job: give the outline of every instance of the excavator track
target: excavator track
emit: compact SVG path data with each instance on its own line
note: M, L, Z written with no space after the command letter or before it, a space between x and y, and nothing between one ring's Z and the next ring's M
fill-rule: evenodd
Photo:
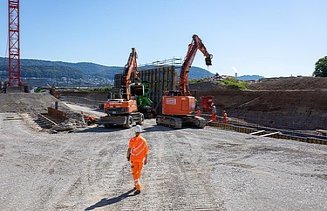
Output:
M203 128L205 127L207 123L206 119L203 118L198 116L186 116L182 118L183 125L184 124L185 124L199 128Z
M184 124L187 125L194 126L198 128L203 128L206 126L207 122L204 118L196 116L191 116L177 117L165 115L159 115L156 117L156 121L157 125L162 125L173 128L180 129Z
M165 115L157 115L156 120L157 125L163 125L169 127L178 129L182 128L182 120L181 118Z

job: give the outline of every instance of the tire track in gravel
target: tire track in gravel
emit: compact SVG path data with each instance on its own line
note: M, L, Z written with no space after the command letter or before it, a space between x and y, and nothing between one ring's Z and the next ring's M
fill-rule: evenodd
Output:
M129 189L131 189L133 183L130 177L126 182L127 175L131 177L129 170L129 166L126 160L127 141L128 139L126 136L126 141L117 141L117 136L110 136L108 140L93 141L88 144L89 151L88 158L82 165L88 167L86 168L80 169L81 181L80 186L84 188L84 192L80 193L80 188L71 189L71 191L66 191L61 198L56 204L56 208L65 208L76 209L81 207L81 204L85 204L89 207L101 200L107 198L112 198L125 192L124 185L130 183ZM119 211L120 204L115 204L109 207L110 209L115 208ZM80 194L78 198L75 198L74 195L77 195ZM129 209L133 209L132 205ZM120 140L122 137L119 137Z
M199 160L193 158L195 151L192 141L187 140L191 133L180 130L175 130L167 129L158 125L157 130L144 134L149 143L150 147L149 163L145 168L142 178L144 182L144 190L140 196L131 200L125 200L119 208L128 210L132 205L134 210L140 209L143 210L225 210L223 201L219 199L211 186L210 173L207 168L199 167ZM200 165L205 166L204 160ZM197 136L193 134L190 136Z
M29 209L45 209L56 193L58 186L62 185L62 180L59 176L55 174L55 167L68 166L75 161L70 156L73 142L67 142L70 144L65 144L65 142L61 142L55 138L44 142L39 142L41 136L39 136L28 128L25 123L19 122L14 122L16 123L11 125L14 127L10 130L6 130L10 133L15 132L14 136L18 138L14 143L19 144L14 154L18 154L17 158L21 159L21 165L15 165L25 168L22 170L26 175L23 180L19 180L20 183L25 181L23 188L15 193L15 198L24 200L27 196L29 200L25 200L24 208ZM29 148L25 149L20 146L25 143L26 144L35 144L36 150ZM51 148L50 151L43 151L44 150L50 150L47 148L56 142L60 142L61 146L60 148ZM42 147L42 153L38 152ZM48 134L44 134L43 136L48 136ZM38 162L33 164L33 161ZM51 155L50 157L47 153Z
M95 143L91 142L87 144L88 152L89 152L87 158L82 162L81 166L85 166L87 168L79 168L77 174L81 176L77 178L75 183L71 184L69 189L64 192L56 203L56 207L69 207L75 209L81 203L88 199L89 195L97 194L95 196L103 195L108 188L107 183L103 181L107 180L106 172L107 170L106 166L109 160L111 160L112 156L115 152L116 148L116 145L112 146L104 145L103 141Z
M50 199L51 201L53 196L52 196L54 191L61 181L61 180L60 176L56 176L49 178L49 176L54 174L55 170L55 166L59 163L63 162L67 165L70 165L75 161L66 156L67 151L69 152L74 142L70 142L68 143L70 144L61 146L57 152L53 154L53 155L49 161L45 164L45 167L40 170L39 171L30 184L30 188L41 188L39 192L39 196L36 200L39 202L32 201L29 206L33 206L33 204L37 204L41 205L40 209L45 209L47 206ZM51 185L44 191L42 189L43 189L42 185L40 186L39 184L43 184L49 180L51 181Z
M178 141L172 149L173 149L181 173L184 174L184 177L188 182L190 186L190 191L187 192L188 197L188 201L194 202L191 208L193 210L226 210L224 206L224 201L220 200L211 184L213 179L211 177L210 170L207 166L207 157L205 153L202 149L202 145L207 144L203 138L202 130L195 130L191 131L187 130L176 131L180 134L178 135L184 135ZM203 157L206 159L199 159ZM199 142L202 142L200 146Z
M148 164L144 166L141 178L142 187L142 193L139 195L134 197L130 197L126 199L118 206L117 205L117 210L162 210L166 209L162 205L160 199L167 190L165 186L165 182L167 182L165 178L165 172L168 172L167 166L162 163L164 159L165 155L165 148L164 143L158 136L157 132L152 131L142 134L147 139L149 146L150 151L149 155ZM128 164L127 169L127 174L124 183L129 185L124 187L125 192L133 187L133 182L130 167ZM166 134L168 139L170 134Z
M144 200L145 194L143 193L135 197L132 192L128 195L132 197L120 198L121 194L125 194L130 191L131 191L134 186L134 184L131 172L130 163L126 159L126 153L128 145L128 141L130 137L126 136L125 141L121 144L116 147L118 147L117 154L117 158L116 162L109 167L117 172L117 173L113 178L112 194L108 195L109 202L113 202L113 201L117 200L117 203L113 203L108 205L107 210L144 210ZM142 173L141 182L142 184L145 175L147 171L148 166L145 166ZM147 133L142 135L147 139ZM145 182L143 186L145 189Z

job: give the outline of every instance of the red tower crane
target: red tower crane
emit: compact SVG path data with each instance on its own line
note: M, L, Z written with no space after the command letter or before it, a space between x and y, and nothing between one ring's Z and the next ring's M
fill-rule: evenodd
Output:
M20 44L19 33L20 29L19 18L19 0L8 0L8 25L9 31L8 29L9 45L9 56L8 77L8 86L13 87L17 87L21 86L20 71Z

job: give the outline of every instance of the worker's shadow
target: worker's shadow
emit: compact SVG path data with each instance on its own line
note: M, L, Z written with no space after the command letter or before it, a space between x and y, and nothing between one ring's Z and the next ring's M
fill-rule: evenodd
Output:
M136 190L134 189L132 189L128 191L127 192L120 195L119 196L108 199L106 198L101 199L100 201L95 204L89 207L84 210L94 210L92 209L103 207L109 205L114 204L121 201L122 200L128 197L135 196L137 196L133 193L134 194L130 194Z

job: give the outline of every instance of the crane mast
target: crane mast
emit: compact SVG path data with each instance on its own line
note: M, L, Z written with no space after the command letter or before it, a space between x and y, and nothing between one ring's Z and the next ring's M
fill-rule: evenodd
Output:
M12 87L17 87L21 86L20 69L20 33L19 12L19 0L8 0L8 25L9 47L9 57L8 72L9 86Z
M193 35L192 38L192 42L189 44L187 53L184 61L181 68L179 84L179 90L182 96L188 96L192 95L190 93L188 81L188 75L194 59L198 49L199 50L204 54L205 58L206 56L205 61L207 66L212 65L211 61L212 57L212 55L208 53L208 52L202 41L197 35Z

